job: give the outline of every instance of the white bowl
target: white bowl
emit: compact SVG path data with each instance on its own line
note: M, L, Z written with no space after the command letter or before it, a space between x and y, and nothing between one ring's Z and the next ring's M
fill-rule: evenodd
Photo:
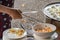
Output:
M46 25L52 29L52 31L50 32L36 32L35 29L40 28L40 26L38 27L35 26L38 24L34 25L34 27L32 29L35 35L37 35L41 37L42 38L48 38L52 36L56 30L56 26L52 25L53 24L43 23L37 23L40 24L43 28L43 25Z
M24 35L18 36L17 36L14 34L8 33L9 31L9 29L5 30L3 33L4 36L5 34L8 39L19 39L25 37L27 34L26 30L23 34ZM21 29L19 28L12 28L16 30Z

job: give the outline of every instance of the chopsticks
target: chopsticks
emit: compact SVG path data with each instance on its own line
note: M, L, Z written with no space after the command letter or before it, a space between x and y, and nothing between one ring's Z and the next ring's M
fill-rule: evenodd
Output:
M25 29L21 23L20 22L20 26L22 27L22 29L26 30Z

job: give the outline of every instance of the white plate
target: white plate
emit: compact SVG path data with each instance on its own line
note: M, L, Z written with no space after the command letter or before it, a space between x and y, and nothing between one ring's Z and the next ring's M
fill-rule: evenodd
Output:
M51 38L46 39L42 39L42 38L34 34L33 37L34 35L35 40L53 40L57 38L58 36L59 35L55 32L51 37Z
M51 6L55 6L58 5L60 9L60 3L52 3L49 5L48 3L48 6L47 6L42 10L44 14L53 19L56 20L60 21L60 16L58 16L58 15L54 13L54 15L50 15L52 14L46 9L53 7ZM55 14L56 17L54 17Z
M11 34L8 33L9 29L8 29L4 31L3 34L4 35L8 38L11 39L17 39L25 37L27 34L26 30L23 35L19 36L18 36ZM13 28L17 30L18 29L20 28Z

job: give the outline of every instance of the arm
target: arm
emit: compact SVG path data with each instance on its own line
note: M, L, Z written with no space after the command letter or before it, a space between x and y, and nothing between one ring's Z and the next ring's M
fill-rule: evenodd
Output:
M17 10L13 9L10 8L2 5L0 5L0 12L4 12L8 14L14 19L18 19L22 18L22 15L20 13L23 13L21 12L19 13Z

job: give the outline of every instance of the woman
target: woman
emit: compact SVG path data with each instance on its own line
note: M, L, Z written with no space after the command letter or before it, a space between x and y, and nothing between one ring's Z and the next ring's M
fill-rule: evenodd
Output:
M23 13L20 11L20 13L16 9L11 9L11 8L9 8L9 7L12 7L12 5L10 5L11 0L8 1L8 0L2 0L3 2L2 2L2 5L0 5L0 38L2 38L3 31L6 30L6 29L11 28L11 19L19 19L23 17L21 15L20 13ZM8 2L5 4L6 1ZM8 5L8 7L6 7ZM9 1L10 1L10 2ZM8 4L9 4L9 5ZM3 6L4 5L4 6Z

